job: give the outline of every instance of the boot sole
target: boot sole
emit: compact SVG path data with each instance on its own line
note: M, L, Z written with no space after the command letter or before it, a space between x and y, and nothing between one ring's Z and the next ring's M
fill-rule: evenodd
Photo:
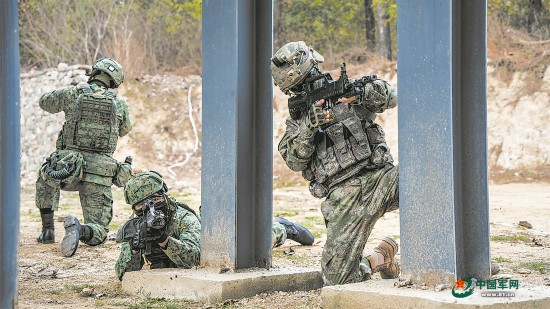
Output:
M68 216L64 221L65 235L61 243L61 249L62 255L66 257L70 257L74 255L78 247L79 243L79 239L80 237L78 229L78 219L72 216Z

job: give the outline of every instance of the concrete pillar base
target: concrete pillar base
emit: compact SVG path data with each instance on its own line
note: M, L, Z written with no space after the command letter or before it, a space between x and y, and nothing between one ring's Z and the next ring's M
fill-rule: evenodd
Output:
M125 292L134 295L143 295L154 298L179 299L213 302L222 302L229 299L238 299L252 296L263 292L284 291L293 291L318 289L322 287L323 283L321 275L319 271L303 268L278 268L269 270L263 269L248 269L220 274L208 269L168 269L146 270L126 273L123 278L122 287Z
M542 286L521 286L516 290L480 290L476 288L471 296L463 298L457 298L452 295L450 289L437 292L430 290L411 289L406 287L398 288L393 285L396 280L372 280L365 282L345 285L324 287L321 292L322 308L329 308L333 309L342 308L348 309L365 308L459 308L550 308L550 287ZM515 292L515 297L482 297L480 292Z

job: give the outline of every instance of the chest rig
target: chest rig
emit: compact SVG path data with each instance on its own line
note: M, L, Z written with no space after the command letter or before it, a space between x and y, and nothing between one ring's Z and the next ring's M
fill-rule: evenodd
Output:
M308 168L303 171L303 177L312 182L310 186L313 195L320 198L326 196L331 187L356 174L363 169L378 169L389 163L393 162L389 149L385 141L385 134L382 128L374 122L376 115L360 105L338 104L333 107L334 123L322 132L317 132L315 138L315 152ZM317 193L313 191L312 186L317 188Z
M110 89L104 92L94 92L88 83L83 86L79 86L79 94L75 108L64 125L63 130L63 142L64 148L97 153L112 153L115 151L118 138L118 124L116 114L116 93Z

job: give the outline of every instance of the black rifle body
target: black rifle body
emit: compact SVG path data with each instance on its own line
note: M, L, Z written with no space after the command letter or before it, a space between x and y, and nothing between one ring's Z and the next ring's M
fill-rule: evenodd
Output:
M341 66L341 74L338 80L333 80L332 76L328 73L318 75L306 78L303 84L302 90L288 99L288 105L290 116L294 119L298 119L310 109L311 105L324 98L323 110L328 110L338 103L338 99L343 97L347 98L355 96L362 97L364 92L364 88L367 83L371 83L377 79L377 75L364 76L354 81L349 79L347 75L345 62Z

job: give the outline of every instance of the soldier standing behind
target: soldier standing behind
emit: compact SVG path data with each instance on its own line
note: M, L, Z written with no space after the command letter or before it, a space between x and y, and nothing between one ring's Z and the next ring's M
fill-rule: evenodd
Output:
M111 185L124 186L131 173L131 160L121 163L117 162L112 156L116 148L118 138L128 134L132 128L127 103L112 90L124 82L124 72L120 64L109 58L103 58L96 61L92 68L88 82L73 86L64 87L42 95L39 101L40 108L50 113L65 112L65 122L56 142L56 151L50 155L40 169L36 185L36 205L40 210L42 222L42 232L36 240L40 243L55 243L54 224L54 212L59 207L60 190L79 192L85 224L81 224L75 216L69 216L64 220L65 235L61 243L62 256L71 257L76 251L80 240L91 246L102 244L107 239L108 226L112 218L112 199Z
M398 209L398 169L394 164L384 137L384 131L375 121L376 114L397 106L397 94L394 88L385 81L377 79L364 85L360 95L338 98L339 103L327 110L322 109L323 99L314 103L307 110L292 114L286 121L286 131L279 144L278 149L288 167L294 171L301 171L304 178L310 182L310 193L317 198L326 198L321 206L327 229L327 239L321 259L322 273L325 284L329 285L359 282L368 279L374 272L380 272L382 278L396 278L399 274L399 267L394 257L398 249L396 241L386 236L373 251L363 253L368 238L377 220L386 212ZM301 41L286 44L272 57L271 70L275 83L285 94L299 97L310 87L321 90L324 80L315 78L322 74L319 65L324 59L318 52ZM309 77L314 84L305 84Z

